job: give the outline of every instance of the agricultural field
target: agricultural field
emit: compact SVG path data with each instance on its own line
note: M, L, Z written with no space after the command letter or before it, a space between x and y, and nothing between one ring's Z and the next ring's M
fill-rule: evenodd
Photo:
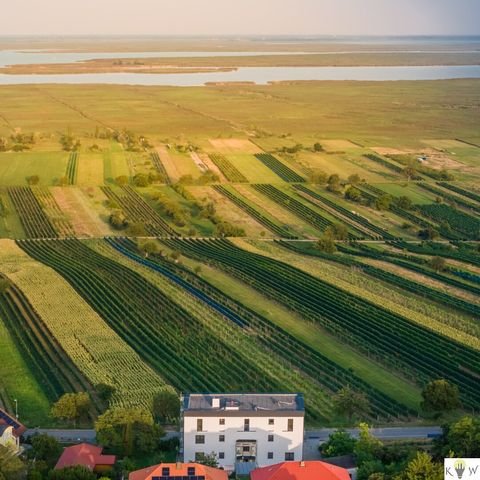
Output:
M480 411L478 380L480 373L480 189L480 150L476 125L480 124L478 80L430 82L393 82L389 85L360 82L286 82L270 85L229 85L186 88L111 86L38 86L35 95L26 87L0 87L0 113L14 129L35 133L35 141L24 150L0 152L0 280L0 402L10 411L14 397L21 403L23 418L31 425L51 426L50 405L64 392L89 391L97 412L101 407L95 386L103 382L115 387L114 405L147 406L156 391L304 391L310 426L348 425L350 420L334 410L332 398L345 384L366 395L370 407L365 419L376 424L416 424L433 421L421 408L422 389L431 379L444 378L458 386L464 411ZM21 376L22 384L10 380Z

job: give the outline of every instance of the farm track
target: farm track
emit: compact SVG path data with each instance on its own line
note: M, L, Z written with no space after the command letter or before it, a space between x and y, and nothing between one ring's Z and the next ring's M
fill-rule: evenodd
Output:
M375 356L395 368L407 371L421 382L441 376L459 385L465 407L479 408L480 398L477 386L480 372L480 353L413 323L400 315L394 314L368 301L339 289L286 264L234 247L229 241L197 241L165 240L166 245L202 261L210 261L288 307L321 325L335 335L339 336L361 351Z

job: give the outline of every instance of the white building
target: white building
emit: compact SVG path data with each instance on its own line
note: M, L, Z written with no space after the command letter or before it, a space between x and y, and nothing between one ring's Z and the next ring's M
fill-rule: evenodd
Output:
M182 397L182 419L181 450L184 462L199 461L203 455L216 454L219 465L229 472L235 470L239 473L248 473L251 469L274 464L285 461L302 461L304 430L304 400L302 394L187 394Z

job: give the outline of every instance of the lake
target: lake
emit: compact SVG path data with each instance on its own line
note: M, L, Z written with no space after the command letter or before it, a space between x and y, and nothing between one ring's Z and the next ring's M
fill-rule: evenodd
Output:
M158 74L126 73L57 74L53 75L12 75L0 74L0 85L33 84L50 84L54 83L73 84L120 84L154 86L201 86L208 82L243 82L250 81L259 84L266 84L270 82L282 81L335 80L378 81L423 80L458 79L463 78L480 78L480 66L419 66L397 67L243 67L231 72L192 73Z

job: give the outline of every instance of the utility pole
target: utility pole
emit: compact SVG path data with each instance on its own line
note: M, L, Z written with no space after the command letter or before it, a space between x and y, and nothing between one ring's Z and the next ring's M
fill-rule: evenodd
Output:
M17 399L14 399L15 405L15 416L18 421L18 403Z

